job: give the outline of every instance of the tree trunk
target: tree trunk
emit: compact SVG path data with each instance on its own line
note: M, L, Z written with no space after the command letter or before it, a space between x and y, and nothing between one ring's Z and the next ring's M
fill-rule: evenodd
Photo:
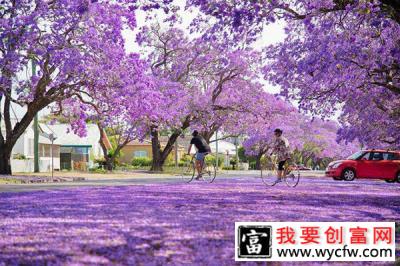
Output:
M175 129L174 133L169 137L165 147L162 150L159 138L159 132L157 126L152 126L150 130L151 130L152 153L152 165L150 171L158 172L163 171L163 166L168 156L172 151L177 140L183 131L189 127L192 120L191 116L187 116L182 124L180 128Z
M157 172L162 172L163 170L163 168L164 162L163 162L160 160L154 160L154 158L153 158L151 167L150 171Z
M47 98L41 98L35 101L28 104L26 113L24 115L21 120L13 125L12 124L10 112L11 105L11 101L6 96L4 106L3 115L0 110L0 116L4 115L3 116L6 132L5 139L0 129L0 175L12 175L11 166L11 156L12 150L14 146L19 138L25 131L33 120L34 116L41 110L46 106L48 106L51 102L51 100ZM8 91L11 93L11 90Z
M255 168L257 170L261 170L261 160L263 153L258 153L256 157L256 161Z
M177 139L180 135L182 131L182 130L179 129L174 132L169 138L164 149L161 149L161 146L159 138L159 133L157 129L153 128L151 131L152 151L153 156L152 161L152 165L150 170L153 171L158 172L163 171L163 167L166 160L169 154L170 154L174 147L174 145Z
M109 171L112 171L114 168L114 163L115 159L114 161L113 158L107 155L108 156L105 156L106 169Z
M104 138L105 132L101 125L99 123L97 124L100 134L99 143L102 149L103 155L105 161L105 165L108 171L112 171L113 169L113 163L109 155L109 152L104 142Z
M209 131L204 131L199 134L205 139L205 140L209 145L211 138L215 133L215 131L213 130Z
M116 159L123 147L124 147L132 140L129 137L125 138L123 142L116 145L118 145L115 150L113 154L110 155L109 151L107 148L105 141L106 137L106 133L103 127L98 123L97 125L99 129L100 133L100 137L99 142L103 152L103 156L105 160L106 167L108 171L112 171L114 169L115 165Z
M163 166L164 162L162 159L162 154L161 145L159 139L159 133L157 129L153 128L152 127L151 133L152 153L152 163L150 171L159 172L163 171Z
M6 147L3 146L5 145L0 145L0 175L10 175L12 174L11 167L11 163L10 159L11 155L11 149Z

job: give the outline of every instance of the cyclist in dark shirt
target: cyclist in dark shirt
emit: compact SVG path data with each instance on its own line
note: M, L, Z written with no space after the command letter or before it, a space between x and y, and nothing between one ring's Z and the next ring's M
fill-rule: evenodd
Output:
M209 146L203 137L199 134L197 130L194 130L192 134L193 138L192 138L188 149L188 153L190 156L192 145L194 145L197 151L195 155L196 162L195 163L196 168L198 173L198 175L196 179L200 179L205 157L208 153L211 153L211 150Z

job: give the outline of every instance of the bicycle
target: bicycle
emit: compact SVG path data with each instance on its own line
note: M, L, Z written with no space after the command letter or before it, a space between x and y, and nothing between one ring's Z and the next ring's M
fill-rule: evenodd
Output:
M201 173L201 179L206 182L211 183L215 180L216 176L216 171L217 171L215 163L210 160L206 160L207 156L204 159L203 163L203 167ZM184 182L189 183L194 180L197 172L195 165L196 160L194 155L192 155L190 161L185 165L181 174L181 177Z
M277 159L274 155L271 159L269 164L267 158L264 154L260 162L260 167L261 177L264 184L268 186L273 186L277 184L276 179L277 181ZM296 187L300 180L300 173L298 165L291 163L289 158L284 165L284 175L282 179L286 184L287 186L292 187ZM270 171L266 170L270 167Z

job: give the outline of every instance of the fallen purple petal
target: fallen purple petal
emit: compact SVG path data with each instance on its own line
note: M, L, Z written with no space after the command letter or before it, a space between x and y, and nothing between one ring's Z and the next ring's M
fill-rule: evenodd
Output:
M282 184L272 188L265 187L259 179L251 178L217 179L213 185L200 182L191 184L175 183L122 186L93 187L70 189L11 193L7 192L0 194L0 264L103 264L158 265L171 264L234 265L234 221L398 221L400 216L399 186L376 181L361 181L350 183L311 178L302 179L300 185L294 189L288 188ZM398 230L396 240L400 239Z

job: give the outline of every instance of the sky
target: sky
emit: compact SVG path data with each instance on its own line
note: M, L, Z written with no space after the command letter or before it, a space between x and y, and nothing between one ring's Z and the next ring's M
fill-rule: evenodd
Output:
M284 26L283 22L276 22L265 27L260 37L252 46L254 48L260 51L263 47L283 41L286 35L284 31ZM174 3L180 7L179 15L182 19L182 23L177 26L184 31L189 35L189 31L188 28L191 22L195 17L197 13L196 11L193 12L185 11L185 0L175 0ZM137 32L133 31L126 30L122 33L126 41L126 52L136 53L140 51L140 48L135 41L135 36ZM146 13L142 11L138 11L136 15L138 28L137 29L149 23L146 20ZM260 81L264 86L265 90L271 93L279 93L280 89L277 87L273 86L264 80L262 78ZM167 23L161 23L165 17L162 11L158 11L156 21L160 22L160 26L165 25L166 28L170 25Z
M275 44L284 40L285 37L284 26L283 22L276 22L265 27L259 39L253 44L253 48L259 50L268 45ZM136 15L137 21L137 31L124 30L123 35L125 39L126 51L129 53L140 53L140 48L135 40L139 28L149 23L146 20L146 13L142 11L138 11ZM180 11L178 13L182 19L182 23L177 26L189 34L188 28L191 21L196 15L196 10L192 13L185 11L185 0L176 0L173 2L180 7ZM263 79L258 80L263 84L266 91L275 94L280 92L280 88L272 85ZM25 112L25 108L14 105L13 108L17 117L21 118ZM169 23L161 23L165 17L162 11L157 11L156 19L159 21L161 25L169 26ZM23 74L22 72L19 78L27 77L31 71L29 66ZM45 109L40 112L39 116L42 117L45 115L49 114L49 110ZM337 115L333 118L336 120ZM297 106L294 102L293 104Z

